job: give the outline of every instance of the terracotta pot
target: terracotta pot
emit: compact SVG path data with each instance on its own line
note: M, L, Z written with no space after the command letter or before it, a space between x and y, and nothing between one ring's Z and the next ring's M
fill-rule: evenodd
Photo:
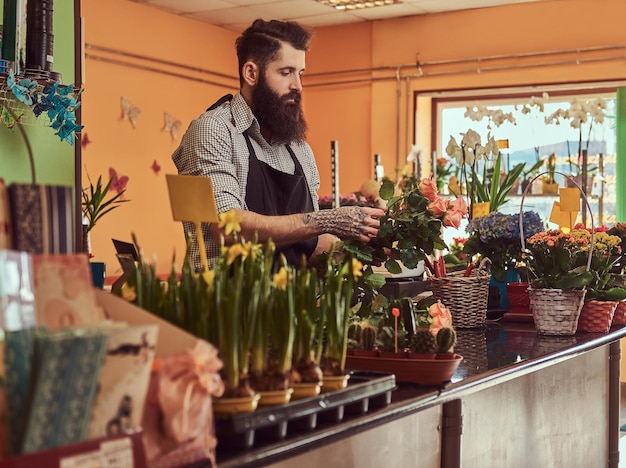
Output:
M351 356L347 358L345 367L353 369L395 373L397 382L408 382L425 385L443 385L451 379L463 358L460 354L454 354L454 359L409 359L371 358Z
M618 305L618 301L606 301L588 300L590 301L585 301L581 310L578 324L577 331L589 332L606 333L609 331L613 320L614 313Z
M447 353L437 353L435 359L440 360L454 360L456 357L455 353L451 352Z
M409 359L429 360L435 359L436 355L436 353L417 353L411 351L407 353Z
M403 351L395 352L383 351L379 351L377 356L384 358L389 358L404 359L407 357L405 352Z
M358 356L375 357L379 354L377 350L372 350L354 349L351 355Z
M619 325L626 325L626 300L624 300L619 302L614 313L613 320L612 324Z

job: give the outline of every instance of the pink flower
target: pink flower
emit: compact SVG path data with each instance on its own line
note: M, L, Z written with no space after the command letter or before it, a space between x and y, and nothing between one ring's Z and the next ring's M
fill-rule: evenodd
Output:
M467 215L467 205L463 197L459 197L449 204L447 213L443 220L443 225L447 227L453 227L458 228L462 219Z
M429 314L432 320L430 328L431 331L435 336L440 329L446 327L452 327L452 320L450 310L441 303L441 301L438 301L429 307Z
M426 178L421 180L419 187L420 191L424 197L431 201L435 201L438 197L437 196L438 191L437 190L436 185L433 179L433 175L429 178Z
M434 217L440 218L447 213L448 206L448 202L440 197L436 197L428 206L428 209L432 212Z

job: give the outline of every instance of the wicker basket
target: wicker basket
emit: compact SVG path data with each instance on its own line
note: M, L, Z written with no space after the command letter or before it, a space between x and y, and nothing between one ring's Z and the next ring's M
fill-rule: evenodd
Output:
M581 309L582 308L586 290L569 290L553 289L531 288L529 291L530 301L535 327L539 334L552 335L572 335L576 332Z
M615 310L613 318L612 324L619 325L626 325L626 300L621 300L618 304Z
M581 310L577 330L579 331L588 332L607 333L609 330L613 321L615 311L619 303L618 301L608 301L588 300L590 301L585 301Z
M578 290L532 288L529 290L530 304L536 329L539 334L550 335L574 335L578 327L578 323L586 292L585 288ZM525 198L528 191L528 186L522 196L519 215L520 238L523 252L526 249L523 227L523 207ZM589 271L591 266L594 240L594 227L593 216L591 216L591 236L587 259L586 270ZM592 214L591 206L585 194L579 185L569 176L560 172L556 172L572 182L579 190L587 210ZM531 182L543 175L548 174L544 172L534 177Z
M484 258L479 266L467 277L463 276L463 272L453 272L444 277L429 277L429 284L434 297L439 300L450 310L454 328L478 328L485 325L491 273L491 262L488 258Z

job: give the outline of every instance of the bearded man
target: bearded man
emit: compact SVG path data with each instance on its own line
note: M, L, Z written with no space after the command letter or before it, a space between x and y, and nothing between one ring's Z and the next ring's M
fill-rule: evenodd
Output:
M190 124L172 158L180 174L206 176L212 179L218 213L234 210L241 220L241 237L252 240L255 234L261 243L271 238L277 247L277 255L283 253L290 264L300 265L303 257L312 262L318 254L329 251L333 243L343 239L358 239L367 242L378 234L379 219L384 213L382 209L363 207L343 207L320 211L318 203L319 175L312 150L305 140L307 128L301 105L302 91L302 76L305 70L305 56L312 34L297 23L258 19L235 40L241 89L233 96L229 94L221 98ZM228 245L231 240L217 224L202 224L208 261L213 264L219 254L220 237ZM198 245L191 245L191 254L196 272L202 269ZM185 233L196 239L193 223L183 222Z

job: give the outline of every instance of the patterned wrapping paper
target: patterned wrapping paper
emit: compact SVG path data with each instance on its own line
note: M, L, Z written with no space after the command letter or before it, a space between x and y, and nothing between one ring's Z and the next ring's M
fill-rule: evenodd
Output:
M117 323L111 328L104 330L108 335L107 349L100 375L98 390L91 418L89 429L89 438L111 436L121 433L131 433L141 427L144 407L156 347L159 325L121 326Z
M11 456L20 453L28 412L29 401L34 383L33 357L35 352L36 338L45 334L46 330L39 328L30 328L21 330L6 332L4 346L4 362L5 368L4 377L5 381L6 415L6 427L8 435L8 452Z
M91 274L87 254L78 254L46 255L32 255L34 271L35 297L38 324L53 329L57 329L70 326L82 326L96 323L106 318L103 309L98 305L92 283Z
M49 448L85 440L88 435L88 428L99 380L99 376L106 352L107 334L102 331L79 329L66 329L52 332L38 340L41 345L36 352L35 361L38 368L22 446L22 453L30 453Z
M13 183L8 188L11 218L13 249L24 251L34 254L71 253L75 251L74 244L74 221L72 187L60 186Z
M10 210L8 189L3 178L0 177L0 249L12 249L12 230L10 220Z

